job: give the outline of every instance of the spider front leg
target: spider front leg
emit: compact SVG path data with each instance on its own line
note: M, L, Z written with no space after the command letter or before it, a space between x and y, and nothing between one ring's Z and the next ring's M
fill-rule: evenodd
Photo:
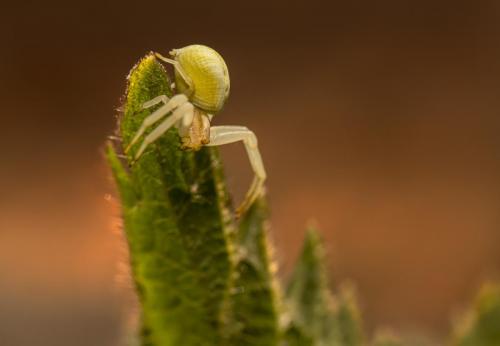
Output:
M136 133L134 137L125 150L126 154L135 143L136 143L146 130L149 127L159 120L167 115L174 109L189 101L186 96L182 94L173 96L170 101L166 95L161 95L152 99L148 101L143 104L142 109L147 109L162 102L165 104L144 119L142 125Z
M159 59L174 66L175 70L177 71L188 87L187 94L190 95L193 93L194 89L193 81L191 79L181 66L179 62L173 59L167 58L158 53L155 53L155 56Z
M236 142L243 141L248 155L251 166L255 174L254 178L250 187L246 194L245 198L239 207L237 208L236 213L239 216L243 214L253 203L263 191L264 182L266 178L266 174L260 153L258 147L257 139L254 133L247 128L242 126L215 126L210 128L210 143L206 146L217 146Z
M185 95L175 95L169 102L145 119L141 127L136 134L133 141L130 143L129 147L135 143L150 125L169 113L172 108L176 107L173 111L170 117L167 118L145 137L139 149L135 154L133 163L138 160L149 145L155 141L172 127L178 123L182 118L184 123L189 123L193 117L194 107L189 101L188 103ZM179 103L183 102L180 106L178 103L172 104L175 98Z

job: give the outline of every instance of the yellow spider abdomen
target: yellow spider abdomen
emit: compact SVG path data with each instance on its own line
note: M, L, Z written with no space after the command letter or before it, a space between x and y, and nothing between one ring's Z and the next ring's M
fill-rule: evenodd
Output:
M175 49L170 52L173 58L177 61L184 72L190 80L193 89L190 94L189 86L176 69L175 76L176 87L178 91L187 94L190 100L194 105L207 112L214 114L220 111L223 107L229 95L230 85L228 69L222 57L213 49L203 45L191 45L180 49Z

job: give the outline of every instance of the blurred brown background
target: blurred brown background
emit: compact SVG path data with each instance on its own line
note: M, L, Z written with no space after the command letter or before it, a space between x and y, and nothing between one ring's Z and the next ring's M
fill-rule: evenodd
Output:
M75 3L64 1L3 3L0 18L0 99L1 103L0 170L0 345L120 345L129 316L133 315L133 302L125 274L124 245L116 224L118 211L106 195L114 193L101 153L103 143L114 127L114 115L125 86L125 76L136 60L149 50L164 52L193 43L202 43L217 49L225 58L231 73L232 94L225 110L214 119L217 124L245 124L257 133L269 175L268 188L272 209L272 223L282 274L286 277L298 253L306 223L314 218L327 241L333 282L348 278L356 281L368 331L381 324L405 331L422 330L438 339L447 333L452 315L469 300L482 280L496 278L500 270L500 142L499 138L500 4L496 1L314 1L240 2L230 1L164 1L160 2L102 1ZM251 174L241 145L223 148L231 188L238 200L246 190Z

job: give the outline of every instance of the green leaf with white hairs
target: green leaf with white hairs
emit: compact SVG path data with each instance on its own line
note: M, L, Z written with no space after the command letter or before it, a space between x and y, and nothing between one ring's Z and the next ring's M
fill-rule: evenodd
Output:
M278 284L276 280L272 260L272 252L267 230L267 209L263 200L258 200L242 218L237 236L238 252L238 262L236 268L234 285L231 296L231 330L228 331L230 336L230 345L249 346L255 345L264 346L271 346L278 345L279 339L279 301L280 297Z
M289 323L285 339L288 346L358 346L363 345L363 337L360 314L355 301L353 288L348 284L341 284L338 296L334 296L330 293L325 266L325 252L320 238L317 232L311 228L306 234L302 251L291 277L286 294L287 311L289 316Z
M130 73L123 114L119 120L118 136L123 140L116 148L108 147L108 159L121 195L124 226L129 246L133 275L142 307L144 344L167 346L172 345L215 345L221 342L220 327L223 317L223 307L228 291L233 264L232 257L231 234L234 230L228 205L229 200L225 190L221 165L217 150L213 148L204 148L196 152L181 151L177 129L172 129L149 147L141 158L131 167L124 168L133 161L130 155L126 164L119 161L116 151L121 153L133 137L144 119L153 110L142 110L143 103L159 95L171 95L170 81L163 66L152 55L148 55L137 64Z
M324 250L317 232L313 230L309 230L306 235L302 251L291 277L286 294L287 311L289 315L290 325L287 331L286 336L289 345L334 345L335 326L335 317L332 297L329 291L324 262Z

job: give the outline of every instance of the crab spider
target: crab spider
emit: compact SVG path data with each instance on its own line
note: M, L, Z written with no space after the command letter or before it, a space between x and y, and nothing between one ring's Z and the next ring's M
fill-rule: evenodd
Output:
M135 154L133 162L137 161L149 145L155 141L173 126L177 127L182 143L182 148L186 150L198 150L203 146L217 146L242 141L245 147L254 175L251 185L242 203L237 209L237 215L244 213L262 192L266 174L259 150L256 136L252 131L243 126L211 126L211 118L222 109L229 95L230 85L228 70L223 58L214 50L206 46L200 45L192 45L179 49L175 49L170 52L171 58L167 58L155 53L157 58L174 66L175 76L175 83L177 94L170 98L165 95L160 95L144 103L143 110L161 104L159 108L144 119L144 121L125 151L126 154L133 145L137 143L147 129L160 120L165 119L144 138L141 145Z

